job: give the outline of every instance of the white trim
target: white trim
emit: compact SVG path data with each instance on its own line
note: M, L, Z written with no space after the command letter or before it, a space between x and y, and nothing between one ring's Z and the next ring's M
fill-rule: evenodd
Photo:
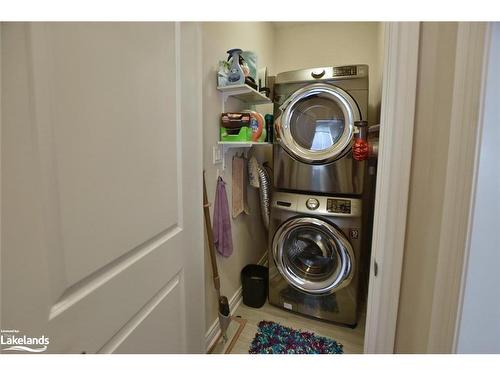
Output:
M205 335L205 348L207 353L209 348L213 345L216 339L220 333L220 330L218 318L216 318L207 331ZM242 288L241 285L229 300L229 306L231 314L235 314L234 313L242 302ZM266 265L268 262L268 252L266 251L265 253L257 263L257 264L262 265Z
M411 163L417 77L419 36L420 23L385 23L385 45L384 80L382 97L378 176L376 193L371 264L378 263L378 276L374 275L375 267L370 267L370 279L364 349L364 353L393 353L398 309L407 212L407 208Z
M4 132L2 120L2 100L0 100L0 208L0 212L4 212L2 209L2 196L3 198L2 191L2 171L1 171L3 163L1 162L2 156L1 144L2 146L1 134ZM2 85L2 55L4 52L2 49L2 30L4 23L0 23L0 89L1 91ZM2 313L3 309L2 307L2 303L0 300L0 322L2 322ZM3 230L0 230L0 249L3 242L2 238L2 234ZM0 253L0 269L2 269L2 261L1 250ZM0 228L3 228L2 223L2 215L0 215ZM3 290L2 282L0 277L0 290ZM2 94L0 91L0 98Z
M475 187L479 160L479 145L482 126L482 115L487 57L487 25L483 23L470 23L462 22L458 25L453 97L446 179L436 273L430 323L427 352L432 353L451 353L456 351L457 329L459 325L466 262L469 251Z

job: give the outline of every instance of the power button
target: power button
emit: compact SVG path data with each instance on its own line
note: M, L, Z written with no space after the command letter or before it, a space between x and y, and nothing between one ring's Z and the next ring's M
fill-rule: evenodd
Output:
M316 210L319 206L319 201L317 199L313 198L308 198L306 202L306 207L310 210Z

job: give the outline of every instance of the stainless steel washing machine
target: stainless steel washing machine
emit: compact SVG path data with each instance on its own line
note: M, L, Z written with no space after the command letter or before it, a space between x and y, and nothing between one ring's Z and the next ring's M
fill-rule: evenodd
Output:
M354 135L357 131L354 125L354 121L367 120L368 104L368 65L354 65L338 67L326 67L293 71L277 74L274 89L275 141L273 146L274 166L274 184L276 189L331 194L342 194L359 195L363 193L366 162L353 160L351 151Z
M269 303L278 307L321 319L351 326L357 325L359 297L359 272L358 261L361 257L362 223L362 203L361 199L330 196L323 196L282 192L275 192L272 199L270 230L269 263Z

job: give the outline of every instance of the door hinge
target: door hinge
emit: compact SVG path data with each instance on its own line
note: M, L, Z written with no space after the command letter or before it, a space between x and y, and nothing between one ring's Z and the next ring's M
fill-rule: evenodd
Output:
M378 264L376 260L374 260L374 276L377 277L378 273Z

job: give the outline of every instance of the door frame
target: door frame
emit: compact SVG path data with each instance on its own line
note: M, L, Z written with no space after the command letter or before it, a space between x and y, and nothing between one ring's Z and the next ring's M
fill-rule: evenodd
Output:
M456 353L462 309L468 260L470 249L478 172L483 123L483 118L491 29L491 24L484 23L460 22L458 27L457 36L457 45L453 95L447 170L440 239L439 240L438 257L427 348L430 353Z
M393 353L394 348L405 237L411 163L418 66L420 24L416 22L393 22L384 24L384 62L380 128L378 166L372 243L364 350L365 353Z
M420 23L386 23L385 28L385 52L381 114L380 154L376 193L373 236L364 349L364 353L393 353L394 349L407 216L417 82ZM431 311L427 349L429 353L452 353L456 351L456 343L463 296L465 272L470 243L471 225L481 136L485 78L488 54L489 25L485 23L459 22L458 27L452 105L451 131L449 143L441 230L439 239L438 258Z

